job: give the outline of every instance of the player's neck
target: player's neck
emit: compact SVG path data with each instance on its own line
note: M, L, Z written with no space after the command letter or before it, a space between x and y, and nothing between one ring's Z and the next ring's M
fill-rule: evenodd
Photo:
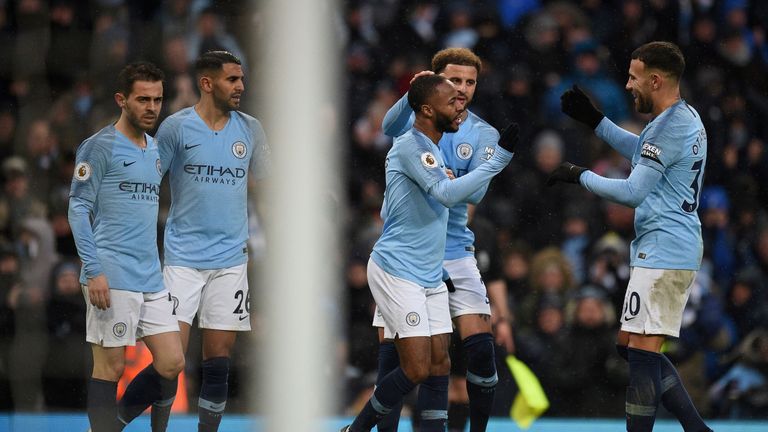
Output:
M670 107L675 104L681 100L679 89L675 89L675 91L671 91L666 94L659 95L657 103L654 103L652 114L653 117L656 117L662 113Z
M141 148L146 148L147 144L145 138L145 131L141 129L138 129L131 125L125 117L121 116L118 121L114 124L115 129L125 136L132 142Z
M433 143L437 145L442 136L442 132L438 131L434 124L430 122L426 119L419 118L417 117L414 122L414 128L418 130L429 138Z
M198 103L193 106L198 115L211 130L215 131L219 131L225 127L230 117L230 111L224 111L217 108L213 102L201 99Z

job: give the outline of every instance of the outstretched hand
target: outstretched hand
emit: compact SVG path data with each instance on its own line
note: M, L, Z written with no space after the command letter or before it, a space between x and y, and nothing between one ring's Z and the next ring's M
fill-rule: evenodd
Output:
M561 96L561 111L570 117L588 126L592 129L596 128L604 116L594 105L589 98L575 83L572 88L564 92Z
M519 126L516 122L512 122L502 130L498 142L498 146L502 148L511 153L514 153L515 147L519 140Z
M546 182L546 186L551 186L558 182L579 184L580 175L588 168L581 167L568 162L564 162L557 168L551 172Z

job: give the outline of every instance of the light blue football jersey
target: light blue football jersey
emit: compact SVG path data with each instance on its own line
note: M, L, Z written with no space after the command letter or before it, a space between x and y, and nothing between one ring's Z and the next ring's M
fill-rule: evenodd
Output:
M648 124L641 133L632 160L632 165L643 164L662 173L662 178L646 198L635 210L635 225L636 237L631 244L631 266L666 269L698 270L702 259L703 245L700 220L697 212L706 163L707 149L707 138L705 129L697 112L682 99L663 112Z
M80 282L86 284L88 279L103 273L106 277L110 288L140 292L157 292L164 289L157 246L157 222L160 184L162 176L158 148L153 138L145 134L146 148L142 149L110 125L84 141L76 151L76 167L71 186L69 217L77 247L83 263Z
M452 133L444 133L438 144L446 165L454 174L457 178L466 174L487 160L492 156L499 138L497 131L474 113L468 110L468 117L460 124L458 132ZM474 233L467 227L468 219L467 203L462 203L450 208L448 222L445 256L446 260L458 259L474 255ZM407 102L407 93L389 110L385 118L383 127L386 132L398 137L412 127L415 120L415 115ZM487 189L487 184L467 201L476 205L483 197Z
M164 252L165 264L204 269L215 269L235 266L246 262L248 258L247 190L249 175L258 180L267 175L269 164L269 148L260 121L239 111L233 111L225 127L219 131L212 131L199 116L192 106L178 112L164 120L157 133L157 137L163 171L168 172L171 191L171 205L165 229Z
M416 283L426 288L439 287L442 280L442 263L446 239L446 227L449 210L426 192L437 182L446 178L445 165L439 149L431 140L418 130L412 129L396 138L386 158L386 186L381 214L384 224L382 235L375 244L371 255L373 260L387 273Z
M448 208L467 200L486 188L489 181L509 163L513 155L505 150L497 148L490 160L461 178L450 180L445 172L446 167L440 149L425 135L414 128L396 139L386 158L386 187L381 214L384 221L383 233L373 248L372 259L389 274L414 282L426 288L440 287L443 274L442 262L444 258L448 213Z
M458 131L454 133L445 133L438 144L444 159L446 167L452 171L457 178L463 176L488 160L494 153L500 134L491 126L472 112L468 112L467 118L461 123ZM445 257L446 261L474 255L474 233L467 227L468 219L467 203L462 203L449 208ZM470 203L477 204L481 200L487 189L487 185L470 198Z

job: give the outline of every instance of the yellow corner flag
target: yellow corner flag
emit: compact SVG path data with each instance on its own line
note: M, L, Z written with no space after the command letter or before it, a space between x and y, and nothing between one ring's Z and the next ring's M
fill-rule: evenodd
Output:
M510 412L510 416L521 429L528 429L537 418L549 408L549 402L538 379L533 373L528 366L518 359L513 355L506 356L506 362L517 385L519 390L513 402Z

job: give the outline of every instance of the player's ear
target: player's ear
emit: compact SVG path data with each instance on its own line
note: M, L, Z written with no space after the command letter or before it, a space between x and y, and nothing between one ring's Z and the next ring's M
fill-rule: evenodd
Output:
M426 116L431 118L433 114L433 110L431 106L427 104L423 104L425 105L421 105L421 113Z
M127 99L122 93L118 92L114 94L114 97L115 101L120 108L125 108Z
M213 84L212 80L209 76L203 75L199 78L198 84L201 91L206 92L211 92Z
M661 75L654 72L651 76L651 81L653 90L657 90L662 87L661 86L663 82L663 79Z

